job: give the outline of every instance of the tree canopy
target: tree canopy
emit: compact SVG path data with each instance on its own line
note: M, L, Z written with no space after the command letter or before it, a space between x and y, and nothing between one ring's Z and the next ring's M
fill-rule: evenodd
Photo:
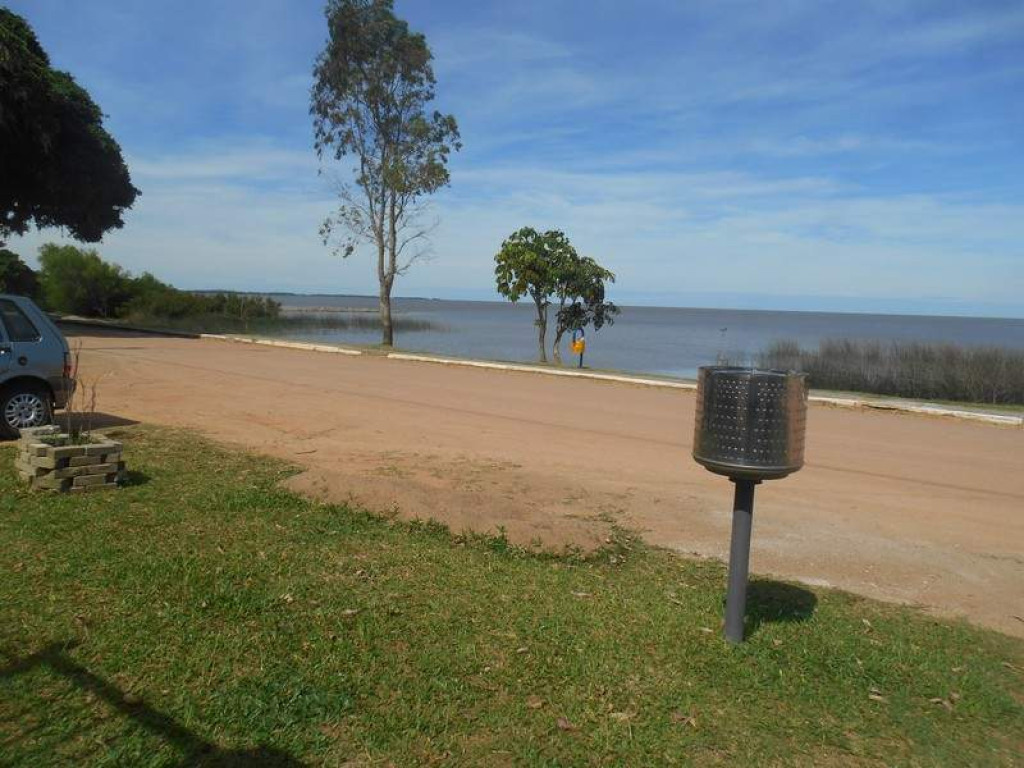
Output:
M7 293L21 295L35 298L39 292L39 283L38 276L34 270L22 261L17 254L9 250L0 248L0 293Z
M35 298L39 290L38 278L34 270L24 263L17 254L9 250L0 248L0 293L9 293Z
M68 73L55 70L27 21L10 11L0 7L0 242L13 234L22 234L30 227L65 227L74 238L95 243L109 230L123 226L122 213L132 206L139 192L132 184L118 144L103 127L103 114L85 90Z
M59 245L50 243L42 246L39 251L40 279L44 303L51 309L92 317L107 318L116 316L132 297L130 287L131 276L119 266L103 261L97 251L80 249L72 245Z
M581 257L563 232L556 230L541 232L525 226L508 237L495 257L495 272L497 292L514 303L527 294L534 302L537 313L534 323L538 330L538 356L541 362L547 362L546 337L549 310L553 298L557 298L556 329L553 353L556 361L561 361L559 344L566 331L580 329L591 323L597 329L612 322L619 309L605 299L605 282L614 282L614 275L590 257Z
M430 230L419 221L421 199L449 183L447 163L451 152L460 148L458 127L453 116L427 110L435 95L435 80L431 64L432 55L423 35L410 31L406 22L394 16L392 0L329 0L326 7L329 38L315 65L310 111L313 117L316 150L320 158L352 159L353 183L343 183L339 191L341 203L337 214L326 221L322 230L326 242L336 233L341 235L340 254L348 257L361 241L374 244L384 345L393 344L390 298L394 281L423 251L417 249Z

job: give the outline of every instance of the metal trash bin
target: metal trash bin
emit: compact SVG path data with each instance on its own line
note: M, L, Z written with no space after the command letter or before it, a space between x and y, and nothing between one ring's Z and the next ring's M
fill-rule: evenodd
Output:
M733 478L762 480L782 478L800 469L803 463L807 400L806 375L801 373L708 365L699 369L693 455L695 460L713 472Z
M801 373L725 366L708 366L699 368L693 454L696 461L712 472L729 477L735 485L724 635L729 642L738 643L744 639L744 623L755 485L762 481L785 477L803 467L807 403L806 375Z

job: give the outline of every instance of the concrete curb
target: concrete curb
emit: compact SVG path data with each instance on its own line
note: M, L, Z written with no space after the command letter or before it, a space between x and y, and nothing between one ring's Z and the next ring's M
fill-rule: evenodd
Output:
M684 381L671 381L631 376L532 366L402 353L391 353L386 356L391 359L519 372L572 377L632 384L643 386L696 391L696 383ZM870 409L902 412L961 419L1005 426L1024 427L1024 417L998 415L925 404L916 404L864 399L841 398L811 394L808 399L810 403L855 409Z
M838 398L823 396L812 396L808 399L813 402L841 407L860 408L888 411L893 411L947 417L976 421L1007 426L1024 427L1024 417L1010 416L955 409L934 405L906 403L891 403L886 401Z
M405 353L390 353L386 356L390 359L418 362L424 362L520 372L535 373L553 376L563 376L608 381L674 389L696 390L696 383L684 381L672 381L623 375L607 374L569 369L563 369L505 363L438 357Z
M331 345L323 345L303 342L256 338L251 338L220 334L199 334L199 338L258 345L317 352L338 354L350 356L361 356L363 351Z

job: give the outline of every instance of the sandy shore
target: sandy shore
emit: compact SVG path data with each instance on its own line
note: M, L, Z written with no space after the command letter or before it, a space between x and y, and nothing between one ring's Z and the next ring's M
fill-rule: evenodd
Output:
M299 490L334 500L356 499L371 508L440 519L456 529L505 530L513 541L556 547L600 545L614 524L639 530L652 543L703 556L725 557L728 545L732 485L700 468L690 459L694 398L691 392L473 368L454 368L371 356L353 357L208 340L85 334L83 364L87 377L108 373L100 385L100 410L120 418L198 428L213 437L292 460L308 470L292 482ZM764 485L757 494L752 570L884 599L911 602L1024 637L1024 430L905 414L852 411L814 405L810 411L806 469L789 479Z

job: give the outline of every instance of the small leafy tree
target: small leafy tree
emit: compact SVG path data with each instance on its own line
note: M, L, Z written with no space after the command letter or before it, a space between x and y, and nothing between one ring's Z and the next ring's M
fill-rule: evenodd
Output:
M0 249L0 293L11 293L35 298L39 290L38 275L21 260L19 256L10 250Z
M104 262L95 250L82 249L69 245L62 246L50 243L40 247L39 258L41 267L39 275L44 301L51 310L93 317L105 318L116 317L132 298L131 287L131 276L117 265Z
M555 338L553 344L553 355L556 362L562 363L560 344L564 334L593 324L594 330L600 330L605 324L612 325L620 310L614 303L606 300L605 283L615 281L614 274L589 257L580 257L575 255L564 265L556 290L559 302L556 318Z
M557 298L555 337L552 349L556 362L561 363L560 343L565 333L592 324L597 329L613 322L620 309L605 299L605 282L615 282L614 274L589 257L581 257L563 232L551 229L542 233L525 226L504 240L495 260L495 274L498 293L514 303L528 294L535 304L537 315L534 323L538 330L538 355L540 362L547 363L546 338L549 311L553 298Z
M540 233L530 227L524 227L514 233L505 240L495 258L495 271L498 293L514 303L528 294L536 306L537 317L534 323L538 330L538 354L540 362L547 363L546 346L546 335L548 319L548 309L568 266L577 256L575 250L564 233L555 229Z
M327 45L316 61L310 111L313 117L316 150L321 160L326 152L336 159L354 158L354 184L343 183L339 190L341 204L337 214L325 222L321 230L326 244L339 228L343 233L338 251L345 258L353 253L358 243L368 241L375 246L383 345L393 346L391 295L396 277L406 271L425 251L418 247L431 230L420 223L424 197L449 183L447 164L451 151L461 148L455 117L426 109L435 96L435 80L431 64L432 54L423 35L411 32L406 22L394 16L392 0L328 0L326 11L328 30Z
M139 192L132 184L118 144L104 129L102 111L68 73L54 70L30 26L19 15L0 7L0 243L11 234L23 234L32 223L39 228L51 226L63 227L78 240L97 242L107 230L122 227L122 213L132 206Z

